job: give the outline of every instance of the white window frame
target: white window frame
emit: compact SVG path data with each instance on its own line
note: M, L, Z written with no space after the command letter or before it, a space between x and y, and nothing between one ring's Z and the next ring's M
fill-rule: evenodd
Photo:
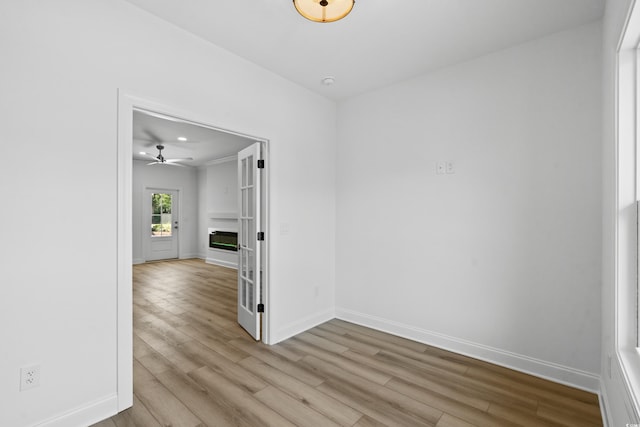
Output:
M615 289L614 296L615 312L614 355L622 378L626 385L637 416L640 405L640 328L638 321L638 305L640 292L639 273L638 204L638 191L640 180L637 137L639 124L638 115L639 88L640 78L639 72L640 8L632 7L618 46L616 69L616 153L616 202ZM610 365L608 375L612 376Z

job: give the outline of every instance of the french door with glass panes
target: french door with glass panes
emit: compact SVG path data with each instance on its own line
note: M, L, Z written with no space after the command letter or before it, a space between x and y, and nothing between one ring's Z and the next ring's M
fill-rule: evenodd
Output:
M238 153L239 224L238 237L238 322L256 341L261 339L260 316L262 275L261 260L261 244L264 236L261 232L260 202L261 176L261 170L258 166L258 162L261 158L261 143L254 144Z

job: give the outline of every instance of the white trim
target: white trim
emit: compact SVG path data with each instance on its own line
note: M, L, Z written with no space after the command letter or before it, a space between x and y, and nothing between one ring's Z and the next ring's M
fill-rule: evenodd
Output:
M216 265L229 268L236 270L238 269L237 263L234 263L222 260L211 258L206 258L205 261L208 264Z
M270 141L266 139L233 131L220 127L207 124L211 118L204 119L201 114L170 107L165 103L161 103L136 95L124 89L118 89L117 191L117 357L117 410L122 411L133 405L133 338L132 299L132 174L133 154L132 150L133 118L133 109L140 109L185 121L201 126L261 142L263 146L263 158L269 166ZM263 316L263 342L269 344L271 335L270 272L269 263L270 239L266 239L264 273L265 312ZM264 228L266 235L270 237L270 189L269 185L270 167L264 170Z
M186 253L188 254L180 255L179 259L183 260L190 259L197 259L201 258L200 255L201 254L193 253Z
M270 342L269 344L277 344L277 343L285 340L335 318L335 312L333 309L329 309L322 312L316 313L285 326L279 329L274 336L274 342Z
M598 392L600 379L599 375L573 368L500 349L476 343L439 333L354 311L340 308L336 308L336 318L426 344L485 361L573 387L594 393Z
M134 258L132 261L133 266L134 265L143 264L147 261L145 259L141 258Z
M118 94L118 146L117 167L118 172L117 217L117 249L117 411L123 411L133 405L133 319L132 286L132 212L133 152L132 148L133 122L133 108L137 100L119 89Z
M613 296L614 312L613 361L632 408L628 408L636 419L640 413L640 356L637 351L638 337L636 307L638 287L638 266L637 211L636 207L638 170L637 165L637 143L638 65L637 50L640 37L640 11L633 0L629 8L625 23L618 42L615 66L615 83L614 94L615 98L614 125L615 174L614 237L615 242L614 263L615 268Z
M65 413L33 425L33 427L56 427L83 426L92 425L114 415L118 412L118 396L114 394L74 409Z
M205 167L206 166L221 164L234 161L237 161L238 156L234 155L218 159L214 159L209 161L205 163Z
M613 421L610 417L609 402L604 380L601 377L600 384L599 400L601 415L603 422L603 427L614 426Z

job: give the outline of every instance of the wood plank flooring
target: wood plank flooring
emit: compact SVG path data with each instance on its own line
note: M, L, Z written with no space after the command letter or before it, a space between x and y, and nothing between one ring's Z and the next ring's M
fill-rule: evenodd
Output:
M333 320L271 347L255 342L236 323L236 270L209 265L198 259L150 263L134 266L134 407L94 426L100 427L217 426L352 426L363 427L386 426L485 427L494 426L602 426L597 396L487 363L339 320Z

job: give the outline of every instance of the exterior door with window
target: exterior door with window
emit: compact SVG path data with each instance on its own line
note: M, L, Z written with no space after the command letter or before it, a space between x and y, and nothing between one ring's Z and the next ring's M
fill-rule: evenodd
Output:
M261 193L261 170L258 166L258 161L261 157L261 143L256 143L238 153L238 184L239 216L238 239L239 244L238 257L238 303L237 308L239 324L256 340L261 340L261 320L259 308L261 301L262 270L261 265L261 247L262 239L257 238L261 230Z
M148 241L147 260L157 260L178 258L178 238L179 234L178 211L178 191L173 190L155 189L149 189L146 193L145 202L147 205L147 221L148 227L145 227Z

